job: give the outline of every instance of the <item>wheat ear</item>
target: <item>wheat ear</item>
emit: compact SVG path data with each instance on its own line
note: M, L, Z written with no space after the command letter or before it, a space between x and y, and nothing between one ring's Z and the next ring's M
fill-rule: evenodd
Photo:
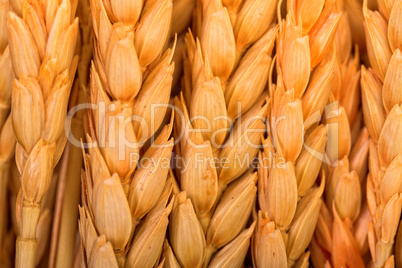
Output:
M16 216L19 220L20 232L17 239L16 262L16 267L34 267L37 242L36 237L36 229L39 219L41 201L49 186L54 168L63 152L67 137L63 131L69 95L78 61L74 54L78 28L78 19L74 19L75 7L69 0L64 0L60 4L56 1L26 1L22 2L12 1L13 12L9 12L8 16L7 27L10 52L13 69L16 78L13 83L12 98L12 119L14 131L18 142L16 150L16 157L17 165L21 174L21 189L20 199L23 204L21 214Z
M9 179L9 175L11 160L13 157L16 143L12 128L11 119L9 115L11 105L12 83L14 79L14 75L11 64L10 51L8 46L7 29L6 25L7 21L7 17L9 10L9 1L3 1L0 5L0 83L0 137L1 141L0 160L0 209L1 213L0 218L0 245L2 245L4 237L7 218L6 212L7 196L7 186Z
M146 267L154 265L158 260L163 244L169 215L172 209L172 201L168 202L171 189L171 182L168 178L170 156L173 148L173 141L170 137L173 123L161 126L166 113L170 96L174 67L172 60L174 48L162 51L168 36L172 10L172 0L138 1L101 1L93 0L91 4L92 22L94 33L94 62L91 67L90 84L90 101L96 107L88 113L86 131L88 143L92 145L84 159L85 171L82 177L83 203L80 219L80 231L83 242L82 265L92 267L108 261L110 266ZM150 144L147 149L144 145L148 140ZM154 109L153 105L160 105L161 108ZM155 132L161 127L161 132ZM101 253L107 250L107 255Z
M310 246L312 260L315 266L324 267L326 263L331 263L334 267L353 265L360 267L364 267L363 256L368 251L367 240L367 226L370 219L367 214L368 208L364 200L364 187L367 170L368 147L369 143L367 130L362 127L362 113L360 109L360 93L358 81L360 77L358 48L355 49L355 55L352 54L352 33L348 15L345 10L344 1L336 1L334 9L343 14L336 33L334 45L328 56L332 57L333 69L332 91L330 95L329 104L326 109L326 117L324 121L327 125L328 137L337 137L337 139L328 139L326 161L322 168L325 172L328 179L324 196L326 202L322 204L314 238Z
M379 11L372 11L368 9L366 0L363 4L364 24L368 54L371 68L367 69L363 66L361 82L364 118L370 137L369 174L367 178L367 199L370 212L373 218L369 226L368 239L374 267L391 267L401 265L400 250L396 251L398 255L396 259L393 251L397 227L400 220L402 202L401 173L402 149L400 140L402 136L402 112L401 108L402 98L400 92L402 81L401 77L402 69L402 34L401 30L402 6L402 1L378 1Z
M264 91L268 78L268 73L272 60L271 55L278 27L270 24L274 21L276 1L233 1L210 0L212 1L198 1L193 22L193 30L186 35L186 53L184 57L184 76L182 82L182 94L175 98L175 106L179 108L175 116L174 136L181 141L175 147L177 154L186 164L186 168L175 167L181 191L176 197L176 202L180 203L179 208L173 207L169 238L172 249L181 267L204 267L222 265L237 267L243 263L255 225L244 231L253 207L256 190L257 174L249 170L250 162L258 152L258 147L261 143L261 134L264 130L264 118L267 108ZM192 221L184 233L174 230L179 226L184 226L185 221ZM182 207L185 213L175 212ZM258 17L252 15L259 11ZM247 164L240 165L244 159Z
M276 84L269 82L270 108L268 114L267 126L268 136L263 140L264 150L260 155L258 197L261 213L259 219L264 228L268 228L269 232L260 234L260 239L269 239L272 245L263 249L258 248L263 243L255 239L253 260L257 267L272 266L279 265L275 259L261 259L264 254L281 256L281 265L307 267L310 253L305 251L311 240L319 215L326 178L325 173L320 171L327 144L327 128L320 121L330 96L333 77L333 57L327 55L333 46L337 27L342 15L334 9L334 1L316 1L310 5L295 0L287 2L287 18L282 19L280 13L282 1L278 4L279 30L277 45L276 70L277 74Z

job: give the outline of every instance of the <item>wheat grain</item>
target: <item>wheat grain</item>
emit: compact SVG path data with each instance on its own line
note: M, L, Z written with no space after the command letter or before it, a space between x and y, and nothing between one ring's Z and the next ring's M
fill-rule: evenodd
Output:
M250 239L254 231L256 222L254 222L249 228L244 230L234 239L220 250L212 259L208 267L238 267L242 266L250 245Z
M163 250L161 258L165 260L163 268L164 267L180 268L180 265L175 256L171 248L167 239L166 239L164 243Z
M174 196L168 204L172 189L171 179L169 179L159 200L145 218L141 226L136 234L129 253L127 257L127 267L152 267L156 263L161 251L169 221L168 217L172 210L174 202ZM163 259L160 265L163 265Z
M175 46L175 50L173 58L173 62L175 62L175 70L173 75L172 90L172 95L177 95L180 89L178 85L180 81L183 74L183 56L184 56L186 47L185 42L185 34L187 30L191 25L191 22L193 18L193 11L197 1L191 0L173 0L172 18L170 28L170 38L169 47L173 46L177 38L177 42ZM166 49L168 44L165 44Z
M201 225L198 220L191 202L184 191L175 196L175 204L170 218L169 233L171 244L178 261L182 267L200 267L202 264L204 256L205 238Z
M259 211L257 220L257 224L254 236L253 237L252 253L253 257L253 266L258 268L259 267L287 267L286 258L286 249L285 244L283 238L279 229L276 229L275 223L269 219L267 215L261 211Z
M252 207L256 194L257 187L255 186L257 179L257 173L249 174L246 173L243 177L230 185L224 193L217 206L206 230L206 237L205 260L210 260L213 253L227 244L237 236L247 224L248 218L247 216L251 214Z

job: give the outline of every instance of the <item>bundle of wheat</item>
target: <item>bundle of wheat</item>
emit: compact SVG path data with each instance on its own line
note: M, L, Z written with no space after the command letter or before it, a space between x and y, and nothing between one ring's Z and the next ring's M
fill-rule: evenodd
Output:
M21 176L21 191L19 196L17 217L20 227L19 236L17 240L16 267L34 267L37 243L36 238L36 231L40 215L42 199L46 193L51 181L53 169L57 163L65 147L66 137L63 132L69 96L77 65L78 59L74 54L78 29L78 19L74 19L76 1L65 0L60 3L56 1L9 1L13 11L8 14L7 28L9 45L12 65L15 76L12 93L12 120L14 132L18 142L16 149L16 160Z
M82 267L234 267L308 267L312 263L314 267L385 267L402 266L402 95L402 0L286 0L221 0L5 0L0 2L0 247L0 265L10 266L15 246L15 267L72 267L80 262ZM55 168L65 148L67 137L72 137L59 167ZM74 115L65 121L68 104ZM63 133L65 122L71 122L70 132ZM77 221L81 241L76 241ZM358 65L369 60L371 68ZM272 25L278 16L279 25Z
M361 82L364 118L370 137L369 174L367 178L367 197L369 209L373 219L369 225L368 238L372 260L375 267L390 267L402 265L401 249L397 249L394 256L394 247L395 237L400 218L402 203L401 173L402 149L401 145L402 129L402 111L400 106L402 102L401 88L402 82L402 56L401 52L402 46L401 20L402 16L402 1L381 1L378 4L379 11L372 11L368 9L366 0L363 5L363 11L365 19L364 23L369 60L372 68L366 69L363 65Z
M136 1L95 1L91 1L92 21L94 33L94 63L91 68L90 88L92 109L88 112L86 130L89 153L84 156L85 172L82 177L82 192L83 206L80 213L80 230L82 241L82 266L94 267L105 265L112 267L152 267L158 260L161 253L169 215L172 209L173 200L167 205L171 189L171 181L168 177L170 158L173 147L173 139L169 139L173 125L173 116L170 123L163 128L155 138L155 133L161 125L166 112L171 90L174 67L172 62L173 50L169 49L162 55L164 45L168 36L172 10L172 0ZM148 149L142 147L151 137L151 144Z

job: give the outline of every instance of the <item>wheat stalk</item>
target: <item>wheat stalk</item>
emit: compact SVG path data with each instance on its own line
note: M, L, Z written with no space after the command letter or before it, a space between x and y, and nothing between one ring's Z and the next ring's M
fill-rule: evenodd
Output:
M274 18L276 7L276 1L235 1L210 0L212 1L198 1L193 22L193 30L196 39L190 31L186 36L186 53L184 57L184 76L182 82L182 94L175 98L176 113L174 135L179 142L175 148L178 156L187 166L175 167L182 192L176 195L176 201L180 204L177 209L174 204L169 227L169 239L175 256L182 267L215 267L222 265L229 267L236 267L242 264L254 229L254 223L248 230L244 230L251 212L256 191L257 174L249 170L250 163L236 165L235 161L252 160L258 152L258 147L261 143L261 134L264 130L263 118L267 108L263 91L268 79L268 72L272 61L271 55L278 28L270 25ZM179 224L185 231L177 231ZM184 226L190 220L192 224ZM258 11L258 16L252 16Z
M57 250L54 262L56 267L73 267L75 243L77 230L78 212L77 207L80 200L80 189L81 169L83 165L83 161L81 149L75 145L70 144L66 184L63 198L59 233L57 239ZM78 1L77 14L80 20L80 34L79 38L80 44L78 51L80 58L77 69L77 78L75 81L75 90L70 99L70 110L76 105L81 104L85 102L85 97L84 88L89 89L89 68L92 56L91 35L92 26L91 26L89 1ZM71 133L76 141L80 140L85 138L83 123L83 119L84 111L79 111L71 122Z
M378 1L379 11L372 11L368 9L366 0L363 4L364 23L369 60L372 68L367 69L363 66L361 82L364 118L370 137L370 153L369 174L367 178L367 199L370 211L373 218L369 226L368 239L374 267L390 267L401 264L399 255L395 260L393 247L395 240L395 236L401 213L402 201L400 182L401 176L401 155L402 151L399 140L401 136L401 105L402 100L400 92L401 84L402 61L401 46L402 34L400 29L401 23L402 1Z
M63 132L64 118L66 114L69 94L77 64L77 59L74 55L78 26L78 19L74 20L75 6L69 1L65 0L59 5L57 1L38 1L10 2L14 12L9 12L7 24L8 36L11 59L15 77L12 94L12 118L14 131L18 142L16 150L16 159L21 175L21 183L22 191L20 197L21 203L23 204L21 213L18 217L20 221L20 232L17 242L16 267L34 267L36 250L36 229L39 219L41 202L50 184L53 169L62 154L66 141L66 137Z
M167 110L166 106L154 109L153 105L163 105L169 103L174 65L172 58L174 49L169 49L162 55L164 45L168 37L172 10L172 0L138 1L113 1L91 1L92 21L94 33L94 62L91 68L90 83L91 103L97 106L88 113L86 130L87 140L92 146L84 157L85 171L82 178L83 198L83 206L80 213L80 230L82 241L82 266L94 267L107 260L110 267L148 267L152 266L158 261L167 229L168 217L172 209L173 201L167 205L172 187L168 177L170 156L173 148L173 139L169 139L173 123L171 117L171 122L163 127L162 123ZM148 149L142 146L152 137L151 144ZM160 126L162 130L156 133Z

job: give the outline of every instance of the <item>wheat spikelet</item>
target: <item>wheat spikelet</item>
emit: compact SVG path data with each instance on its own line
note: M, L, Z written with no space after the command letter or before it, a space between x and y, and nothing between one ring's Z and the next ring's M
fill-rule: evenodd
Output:
M198 1L193 22L193 31L195 36L190 31L186 36L186 53L184 57L184 76L182 82L182 94L174 99L176 108L174 135L179 142L175 147L178 156L185 164L176 168L179 184L182 191L176 200L182 200L189 212L185 215L171 212L172 221L182 222L188 216L194 223L182 233L170 232L169 237L174 254L182 267L217 267L221 265L225 267L238 267L242 265L254 228L253 223L248 230L244 230L253 206L256 190L257 174L252 172L250 161L257 155L264 126L263 122L267 106L263 90L268 80L268 73L272 60L271 55L278 28L270 25L274 18L276 7L276 1L230 1L213 0L209 1ZM185 238L197 233L200 238L195 244ZM186 240L185 244L179 245L181 239ZM172 224L170 230L177 228ZM252 15L258 11L258 16Z
M160 131L156 132L163 122L170 96L174 67L172 60L174 49L169 49L162 55L164 45L169 35L172 7L172 0L138 1L95 1L91 1L92 22L94 33L94 62L91 67L90 98L95 108L88 113L86 130L88 142L94 145L84 157L85 171L82 178L83 206L80 218L80 232L83 239L82 266L94 267L104 258L95 247L97 240L101 239L103 247L108 250L108 260L111 266L127 267L151 267L158 261L167 228L169 214L172 210L173 200L167 205L171 189L171 181L168 177L170 158L173 147L173 139L169 139L173 124L172 120ZM143 146L152 137L149 148ZM95 227L88 231L87 225ZM163 105L155 109L153 105ZM86 236L94 237L87 240Z
M7 18L9 10L9 1L3 1L0 5L0 67L1 71L0 76L0 129L2 129L5 122L8 116L10 109L11 105L12 83L14 79L14 74L12 69L10 53L10 49L8 45L7 30Z
M172 90L172 95L177 95L180 89L179 84L183 75L183 58L185 53L186 47L185 42L185 38L188 27L190 27L193 19L193 12L197 1L191 0L173 0L172 18L171 22L170 31L170 41L167 47L172 47L175 42L176 42L175 50L173 58L173 62L175 62L175 70L173 75ZM177 43L176 40L176 35L177 37Z
M400 182L401 176L401 148L400 144L401 130L401 97L400 93L402 65L401 43L402 37L400 29L401 23L402 1L378 1L378 11L372 11L368 9L366 0L363 4L364 23L369 60L372 68L366 69L363 65L361 82L364 118L370 137L370 151L369 174L367 178L367 200L372 219L369 226L368 239L374 267L392 267L401 265L401 251L393 250L397 228L400 218L402 202Z
M12 118L14 131L18 142L16 150L16 157L17 165L21 174L21 183L22 191L20 197L22 205L21 214L17 215L20 225L20 232L17 240L16 267L31 267L35 266L36 242L36 229L39 219L41 202L50 184L53 168L57 163L64 149L66 138L63 132L64 118L66 114L69 95L77 64L77 59L74 54L78 28L78 19L74 19L75 5L69 1L50 1L46 2L40 1L21 2L11 1L12 10L8 14L7 28L10 52L15 79L13 84L12 105Z

